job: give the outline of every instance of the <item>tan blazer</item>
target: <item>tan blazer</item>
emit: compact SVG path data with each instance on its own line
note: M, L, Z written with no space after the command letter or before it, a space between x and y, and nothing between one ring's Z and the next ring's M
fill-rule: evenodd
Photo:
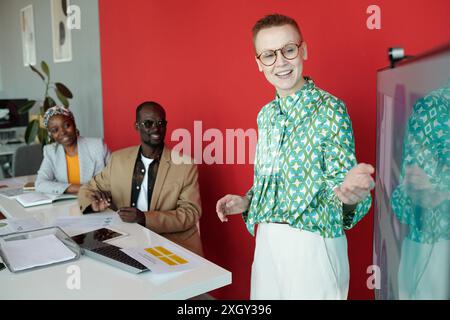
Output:
M169 148L164 147L158 169L149 211L145 212L146 220L146 227L155 232L198 254L203 255L201 240L197 224L201 215L201 204L198 180L198 170L189 158L182 158L186 161L180 164L179 158L174 162ZM139 150L139 145L115 151L106 167L86 184L81 187L78 194L78 199L82 213L91 203L90 196L94 190L111 191L113 204L118 208L130 206L133 171Z

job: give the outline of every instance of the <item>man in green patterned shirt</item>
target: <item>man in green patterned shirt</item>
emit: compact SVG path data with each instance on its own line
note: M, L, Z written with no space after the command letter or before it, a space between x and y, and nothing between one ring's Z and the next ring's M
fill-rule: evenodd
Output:
M216 210L221 221L228 221L227 215L241 213L250 233L254 235L254 227L258 223L254 260L252 268L251 299L346 299L349 279L347 245L344 230L353 227L369 210L371 203L370 190L375 186L371 175L375 170L368 164L357 164L354 153L354 141L351 123L344 102L315 86L314 82L302 75L303 61L307 59L307 47L296 21L283 15L274 14L264 17L256 23L252 31L258 68L276 89L276 98L261 109L257 120L259 133L254 170L254 184L246 196L228 195L218 201Z

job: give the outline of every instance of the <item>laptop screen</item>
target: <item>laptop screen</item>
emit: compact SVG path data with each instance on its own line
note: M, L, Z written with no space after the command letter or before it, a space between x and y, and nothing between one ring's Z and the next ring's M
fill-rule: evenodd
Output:
M117 237L122 236L122 234L106 228L101 229L90 232L71 237L79 246L85 249L97 249L95 248L110 246L102 241L104 241L112 239Z

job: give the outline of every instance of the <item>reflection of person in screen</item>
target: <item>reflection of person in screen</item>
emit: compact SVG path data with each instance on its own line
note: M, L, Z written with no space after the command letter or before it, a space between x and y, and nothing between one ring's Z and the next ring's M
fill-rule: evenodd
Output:
M402 245L401 259L399 269L399 299L450 299L450 202L450 82L444 87L436 90L417 101L410 116L405 136L403 151L400 183L394 191L392 197L392 207L400 222L409 226L409 232Z

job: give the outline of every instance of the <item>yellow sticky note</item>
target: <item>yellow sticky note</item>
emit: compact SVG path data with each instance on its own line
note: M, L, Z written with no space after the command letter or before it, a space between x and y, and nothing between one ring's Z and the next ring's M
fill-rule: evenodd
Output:
M160 252L165 255L168 255L173 254L173 253L163 247L159 246L153 248L157 250Z
M170 258L180 264L185 264L189 262L184 259L176 255L172 255L168 257L170 257Z
M161 256L162 254L152 248L147 248L144 250L151 254L157 257Z
M159 257L159 259L169 265L177 265L177 263L170 259L166 257Z

